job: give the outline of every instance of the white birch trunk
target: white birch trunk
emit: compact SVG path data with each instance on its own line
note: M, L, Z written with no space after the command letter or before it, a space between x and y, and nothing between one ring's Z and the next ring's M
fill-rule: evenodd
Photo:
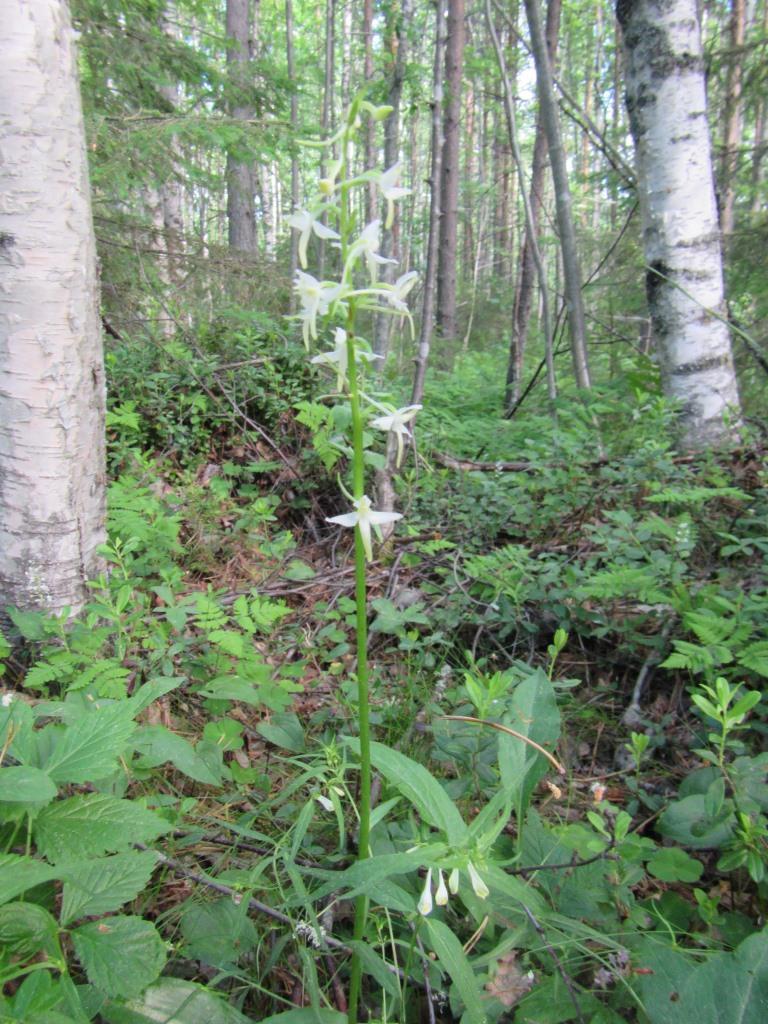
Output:
M86 582L100 568L97 547L104 541L105 485L104 417L105 393L94 240L82 113L77 77L74 41L67 4L57 0L6 0L0 49L0 375L0 606L76 611L86 598Z
M682 440L687 447L703 447L725 438L739 415L739 398L730 345L723 286L721 243L714 191L701 40L695 0L618 0L617 15L624 34L626 100L637 154L647 276L648 301L659 355L665 392L680 403ZM723 419L730 410L730 427Z

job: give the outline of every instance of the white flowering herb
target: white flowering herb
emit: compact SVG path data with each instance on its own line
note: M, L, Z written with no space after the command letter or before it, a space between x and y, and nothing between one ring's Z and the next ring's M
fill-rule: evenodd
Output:
M365 260L369 271L371 282L375 284L377 280L378 265L387 264L397 264L396 260L381 256L378 252L380 245L380 230L381 222L377 219L365 226L359 236L351 245L347 262L347 267L362 256ZM345 266L345 277L347 270Z
M420 898L418 904L419 913L423 916L429 915L433 908L433 899L431 890L432 880L432 870L430 867L427 872L425 884Z
M358 528L367 560L371 561L373 557L372 551L371 528L376 528L382 525L389 524L401 519L402 515L398 513L374 510L366 494L357 499L353 500L353 511L342 515L326 518L329 522L349 528Z
M288 218L288 224L294 229L300 232L298 253L301 267L306 271L307 265L307 248L310 237L313 232L317 237L327 240L339 240L340 236L337 232L328 227L306 210L299 210Z
M444 906L448 904L449 898L449 893L444 879L442 870L438 868L438 883L435 894L435 903L439 906Z
M472 887L474 892L477 897L484 900L489 896L489 889L470 860L467 864L467 869Z
M411 189L400 187L399 182L401 171L401 163L397 162L391 167L381 173L375 180L387 204L387 214L385 222L385 228L390 229L394 220L394 202L411 194Z
M314 364L326 365L335 368L337 375L337 390L342 391L346 382L348 362L348 355L347 332L342 328L335 328L335 336L334 349L314 356L310 361ZM382 358L381 356L358 349L355 356L369 362Z
M311 357L312 363L330 368L336 374L337 390L348 397L352 438L351 485L351 511L328 518L328 522L356 530L355 555L355 597L357 608L357 660L355 668L359 716L360 760L358 860L365 860L370 854L371 805L371 762L367 635L367 598L366 563L372 559L372 532L403 518L399 513L374 509L366 493L364 432L365 416L359 382L359 366L378 357L365 351L355 333L358 309L407 315L414 331L405 299L418 279L414 272L403 273L394 284L377 281L378 267L397 262L380 254L382 224L377 218L356 232L349 193L374 181L387 205L385 228L391 227L395 202L410 192L399 184L400 167L398 163L382 171L369 170L359 177L351 176L351 149L363 113L377 121L388 115L388 107L376 107L359 97L353 101L346 118L332 139L309 144L325 150L333 144L337 156L319 182L318 194L288 219L292 229L299 232L299 263L294 282L304 343L308 350L329 330L333 331L333 346ZM339 243L342 269L338 281L321 281L307 270L309 240L313 236ZM414 406L391 410L371 402L383 415L375 418L372 425L396 436L400 463L409 423L419 410ZM363 966L358 953L352 956L348 1020L356 1021ZM358 942L363 939L368 905L364 894L357 899L353 937ZM433 907L431 868L419 905L420 913L428 914ZM313 946L321 939L313 927L302 922L295 931ZM442 872L438 872L437 903L443 906L449 897ZM314 797L327 812L336 808L333 792ZM361 270L367 277L365 284L360 280Z
M384 430L395 435L397 442L397 467L401 465L404 449L404 436L409 438L412 436L406 425L415 417L423 406L417 404L395 410L390 414L377 417L371 420L371 425L378 429Z
M318 335L317 322L317 317L327 313L331 304L342 296L343 289L338 285L321 282L310 274L297 270L296 274L295 287L302 308L299 317L303 323L303 334L305 346L309 349L310 345L310 339L316 340Z

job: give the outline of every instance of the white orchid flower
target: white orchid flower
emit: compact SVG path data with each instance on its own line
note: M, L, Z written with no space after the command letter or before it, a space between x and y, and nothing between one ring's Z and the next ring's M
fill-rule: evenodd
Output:
M411 271L400 276L394 284L388 287L385 297L388 302L397 310L406 314L410 313L407 305L404 300L417 282L419 274L415 271Z
M439 906L446 906L449 900L449 895L443 875L442 870L438 869L438 883L435 895L435 903Z
M385 224L387 231L391 228L394 218L394 202L399 199L411 194L411 189L400 187L398 183L401 171L401 164L399 161L380 174L376 180L378 186L387 203L387 214Z
M397 467L399 467L402 461L404 446L403 438L412 436L405 424L411 421L421 409L422 405L411 405L397 410L390 414L374 418L370 423L374 427L395 434L397 441Z
M479 874L471 861L467 862L467 868L473 890L478 897L483 900L487 898L489 894L489 889Z
M430 867L427 871L425 886L418 903L418 908L419 912L422 916L426 916L433 910L433 902L431 890L432 870Z
M373 560L371 538L371 527L377 527L394 522L402 518L401 514L392 512L376 511L372 509L370 499L364 494L361 498L353 501L354 511L346 514L327 518L325 521L350 528L358 527L367 560Z
M332 196L336 188L336 180L341 169L341 161L336 160L331 163L329 167L327 176L319 179L319 189L322 195L328 197Z
M334 810L334 806L331 800L327 797L318 793L315 798L317 801L326 811L331 812Z
M317 316L326 314L331 303L341 296L342 289L339 285L320 282L315 277L297 269L294 286L299 298L302 308L299 318L303 323L303 335L306 348L310 348L310 338L317 339Z
M346 378L348 363L347 332L342 328L336 328L334 340L335 346L333 350L319 354L311 359L311 363L331 366L335 366L337 373L337 390L341 392ZM369 362L383 357L366 351L362 349L356 349L356 357Z
M345 273L352 261L359 256L364 256L370 273L371 280L374 284L377 279L377 266L385 263L396 264L396 260L381 256L377 251L380 244L380 231L381 221L377 219L365 226L360 235L353 243L350 249Z
M323 224L307 210L300 210L288 217L288 224L294 229L300 231L299 248L299 260L302 268L307 269L307 249L309 240L313 231L318 238L329 240L339 240L340 234Z

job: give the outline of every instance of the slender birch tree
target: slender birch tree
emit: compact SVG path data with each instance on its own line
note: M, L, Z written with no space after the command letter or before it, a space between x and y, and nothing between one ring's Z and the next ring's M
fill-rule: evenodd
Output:
M730 411L730 426L738 419L739 401L724 300L721 244L714 190L701 39L696 0L618 0L617 15L624 37L626 100L637 157L649 305L666 394L680 402L682 442L688 447L703 447L724 439L729 432L724 415Z
M95 247L82 111L77 76L76 53L68 6L63 0L7 0L0 54L0 191L5 198L0 206L0 606L77 611L87 597L86 583L100 568L98 548L105 538L105 392Z

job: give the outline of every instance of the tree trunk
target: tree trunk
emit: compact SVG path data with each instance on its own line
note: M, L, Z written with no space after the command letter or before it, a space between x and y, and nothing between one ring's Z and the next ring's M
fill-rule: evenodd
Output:
M436 0L436 28L433 76L431 142L431 163L430 184L431 190L427 253L424 280L421 324L414 379L410 404L420 404L423 399L426 370L431 344L435 307L437 272L439 252L441 212L441 188L442 180L441 167L443 148L442 126L443 84L443 64L446 42L446 0Z
M726 438L738 417L739 402L724 301L721 246L713 183L703 61L696 0L619 0L616 13L624 35L626 103L636 147L646 263L648 300L666 393L681 404L681 434L686 447L705 447ZM731 409L730 427L725 425L724 415Z
M530 184L530 203L533 237L531 238L527 229L520 252L517 275L517 284L513 309L512 333L505 391L505 409L509 410L517 403L520 397L523 361L527 339L536 271L533 248L538 242L540 231L540 218L548 152L547 139L540 107L537 112L536 130ZM555 68L562 0L549 0L547 8L546 31L546 44L551 66Z
M731 13L729 31L730 51L726 91L724 141L720 186L722 200L721 229L726 245L734 230L734 212L736 192L736 179L738 171L743 122L742 80L743 72L742 66L745 31L745 0L731 0Z
M251 161L243 154L244 145L241 141L227 153L227 207L228 239L230 248L253 254L257 249L256 241L253 174ZM227 0L226 7L227 61L230 87L232 91L231 116L236 121L246 123L252 118L252 112L244 99L245 91L251 84L247 81L250 51L250 0Z
M552 72L548 57L538 0L524 0L537 78L537 87L542 120L547 137L555 196L556 216L563 262L565 296L571 337L571 348L575 377L580 388L588 389L591 383L588 364L585 321L582 294L582 278L574 228L571 196L559 120L559 110L555 99Z
M458 333L456 299L458 216L460 170L460 141L461 89L465 31L465 13L464 0L448 0L448 34L446 47L445 78L448 96L445 109L442 163L440 239L437 285L437 325L443 339L454 339Z
M491 0L485 0L485 9L486 21L496 55L501 78L503 101L509 144L520 182L525 218L526 234L531 244L531 256L538 277L541 307L541 321L544 340L547 371L548 395L551 405L556 397L556 385L554 365L554 347L549 304L547 276L539 248L535 230L530 200L524 188L522 158L517 137L513 90L507 71L502 44L492 18ZM507 411L511 410L512 406L507 406Z
M65 608L76 612L87 598L86 582L101 569L97 548L105 540L105 390L95 248L83 122L74 41L67 4L57 0L7 0L0 54L0 191L5 198L0 208L0 513L0 604L58 612Z
M296 79L293 34L294 29L292 0L285 0L286 44L286 57L288 77L291 83L290 112L291 129L294 134L298 131L298 96L296 90ZM295 212L299 206L299 161L294 139L291 154L291 211ZM299 233L291 230L290 265L290 275L292 280L298 267L298 255ZM296 292L291 290L291 312L296 310Z
M177 287L182 281L182 263L184 244L183 189L180 174L180 157L178 139L174 135L170 142L170 150L171 172L160 186L160 199L162 215L165 250L165 263L169 283ZM176 81L160 85L159 92L167 105L169 114L177 116L179 101L179 87ZM179 30L170 17L176 15L175 4L170 4L160 20L160 29L173 38L179 38ZM170 325L165 332L173 334L175 327L171 321L165 321Z
M768 102L764 89L756 99L756 105L754 131L754 143L751 172L752 192L750 211L753 216L759 215L764 206L762 191L762 166L764 157L768 148L768 134L766 130L768 119ZM762 0L762 38L768 37L768 0Z

